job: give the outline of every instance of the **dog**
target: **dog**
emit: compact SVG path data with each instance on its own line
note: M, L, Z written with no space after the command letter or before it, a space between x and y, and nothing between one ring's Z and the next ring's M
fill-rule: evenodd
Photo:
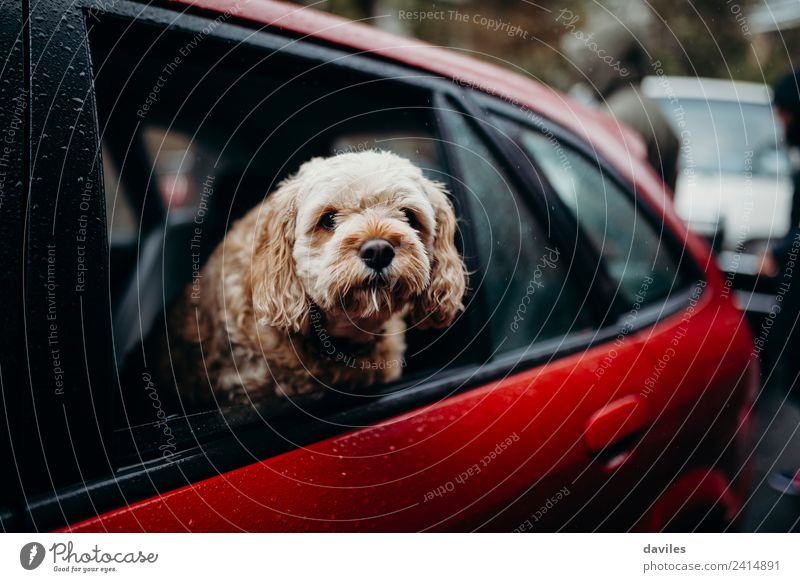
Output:
M235 223L169 314L168 366L178 383L179 394L191 403L206 402L213 396L218 404L240 405L305 394L323 387L363 388L399 378L404 364L406 320L422 329L449 327L462 309L468 273L455 245L456 217L443 185L427 179L413 163L390 152L371 150L309 160L262 202Z

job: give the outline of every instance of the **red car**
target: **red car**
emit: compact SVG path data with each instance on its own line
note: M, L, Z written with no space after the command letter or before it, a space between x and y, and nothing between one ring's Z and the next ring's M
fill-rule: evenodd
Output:
M736 526L747 485L746 447L750 408L759 377L751 335L704 243L684 228L634 135L535 81L473 59L297 6L263 0L201 0L160 3L78 1L45 10L24 2L4 10L0 42L7 57L2 76L4 144L1 237L7 283L1 288L4 323L0 366L4 410L0 458L7 475L0 500L0 516L5 529L80 531L472 531L720 530ZM159 333L165 307L191 282L228 227L309 157L373 148L387 149L409 158L450 189L461 226L457 243L472 273L466 311L447 331L409 333L402 380L367 391L320 394L266 410L252 407L191 411L153 373L157 355L148 339Z

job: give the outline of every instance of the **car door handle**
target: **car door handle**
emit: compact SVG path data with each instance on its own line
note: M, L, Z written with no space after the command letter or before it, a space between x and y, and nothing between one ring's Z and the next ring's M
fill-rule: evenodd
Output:
M634 438L647 424L647 415L642 397L638 395L628 395L612 402L593 413L587 422L584 434L584 442L591 452L598 453L616 449L618 445L630 446ZM624 451L613 451L618 455Z

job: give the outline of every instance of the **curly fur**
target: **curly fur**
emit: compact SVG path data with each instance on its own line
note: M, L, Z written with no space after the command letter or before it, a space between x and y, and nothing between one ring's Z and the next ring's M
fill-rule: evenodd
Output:
M197 403L214 395L219 402L247 402L306 393L325 385L352 389L398 378L402 370L406 314L413 325L442 328L450 325L461 309L466 285L466 271L454 243L456 224L453 209L441 184L431 182L409 161L387 152L367 151L311 160L232 227L204 266L198 282L188 287L170 314L170 365L183 395ZM365 265L358 253L362 245L373 238L388 241L395 251L394 260L380 275ZM334 226L325 229L320 220L326 213L335 213Z

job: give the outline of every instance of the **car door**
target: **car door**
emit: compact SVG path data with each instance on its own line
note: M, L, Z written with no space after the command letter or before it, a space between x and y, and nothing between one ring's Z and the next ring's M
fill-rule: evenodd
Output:
M507 168L523 179L512 202L502 200L506 180L488 184L476 176L470 181L483 186L472 194L487 223L475 219L476 231L504 233L484 236L485 262L488 302L497 309L486 319L495 336L490 340L497 356L524 359L548 331L574 338L579 346L581 331L586 335L580 354L564 359L567 375L557 389L547 387L546 374L530 387L535 391L543 383L542 401L531 406L560 423L556 428L535 416L528 431L543 423L540 438L550 437L561 447L564 460L573 451L575 465L559 465L554 455L534 481L560 476L563 486L578 493L560 510L550 511L551 498L534 487L526 500L535 510L523 529L621 529L631 526L675 474L670 475L662 448L670 439L651 386L654 367L659 364L652 355L670 347L669 325L654 325L694 303L705 287L705 281L672 234L658 229L644 202L640 208L603 169L600 158L581 160L567 136L556 132L541 117L536 119L538 141L548 156L520 157L520 141L514 128L498 118L485 119L478 108L468 114L449 111L454 141L469 175L483 167L487 175L504 166L498 160L505 155ZM524 205L537 211L549 242L534 251L541 236L527 231L516 242L511 234L522 226ZM549 300L544 281L547 271L565 287ZM556 369L561 353L555 348L541 371ZM482 125L490 141L481 148L477 135ZM538 307L546 319L525 322ZM528 338L521 341L513 336L527 325ZM504 514L525 513L518 505L512 505ZM560 273L552 269L554 261L568 266ZM568 284L572 282L578 293L570 300ZM519 270L531 274L515 285ZM552 325L566 316L562 329ZM592 312L593 318L580 318L584 311ZM497 323L512 320L507 329ZM558 249L571 249L563 258ZM559 166L556 172L545 161ZM583 183L580 176L592 176Z
M633 396L650 418L638 444L630 448L629 464L641 467L642 475L623 485L629 490L620 501L612 501L613 513L627 511L638 496L648 500L646 510L638 516L637 526L646 529L702 530L717 531L730 527L741 510L747 485L748 427L749 407L758 384L758 366L744 317L731 305L729 289L712 266L704 274L698 265L711 263L710 256L676 220L675 215L653 213L653 201L637 189L636 174L625 180L592 149L537 115L497 104L489 105L500 114L492 119L505 130L546 179L553 197L561 201L579 226L579 235L600 254L600 267L612 281L614 301L622 329L600 367L607 368L616 358L617 343L639 323L651 321L646 348L650 361L647 376L629 378L640 390ZM670 485L658 492L658 475ZM656 487L656 492L640 493L649 484ZM594 415L587 426L587 435L598 416ZM600 523L609 524L614 518L609 516ZM621 410L611 406L612 415Z

